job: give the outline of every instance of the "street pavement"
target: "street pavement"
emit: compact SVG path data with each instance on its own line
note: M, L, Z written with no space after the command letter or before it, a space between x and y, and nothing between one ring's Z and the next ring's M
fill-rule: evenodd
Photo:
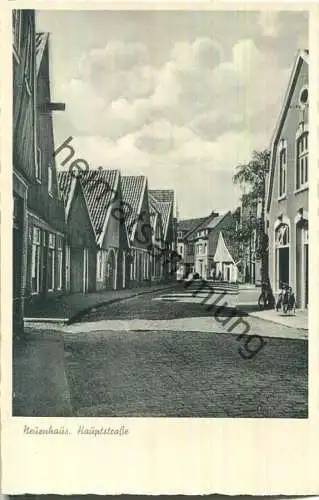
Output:
M308 382L308 344L305 331L282 325L256 317L244 316L234 309L235 295L223 295L215 306L218 294L205 301L205 293L194 295L180 287L170 292L152 293L103 306L86 314L79 323L59 328L64 337L66 371L73 414L77 416L170 417L222 417L307 418ZM247 333L252 336L251 344L247 345Z

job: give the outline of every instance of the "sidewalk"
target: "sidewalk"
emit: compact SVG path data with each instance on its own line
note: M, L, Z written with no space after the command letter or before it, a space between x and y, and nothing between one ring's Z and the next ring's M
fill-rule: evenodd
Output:
M35 334L32 329L26 328L26 336L13 342L13 389L12 408L13 416L38 417L62 417L73 416L67 379L65 374L64 349L64 343L62 335L52 330L44 330Z
M293 328L303 330L308 330L308 311L296 309L295 315L289 313L285 314L281 312L277 312L274 310L260 310L258 304L258 299L261 292L257 287L254 294L252 289L248 289L240 286L239 293L237 300L237 309L247 315Z
M174 281L173 283L157 284L148 285L147 287L140 287L116 290L107 290L86 294L77 293L48 298L40 303L26 305L26 308L24 321L26 326L30 323L65 323L69 324L94 308L133 297L149 293L168 290L178 285Z

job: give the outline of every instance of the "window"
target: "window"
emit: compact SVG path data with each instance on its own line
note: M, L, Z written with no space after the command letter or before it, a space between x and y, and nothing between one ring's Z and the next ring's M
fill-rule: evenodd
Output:
M103 251L101 250L99 250L97 254L97 278L98 280L102 280L103 278Z
M303 132L297 140L297 157L296 180L296 189L300 189L302 187L306 186L308 182L308 132Z
M35 165L36 170L35 175L36 173L36 178L37 180L41 180L42 162L42 158L41 149L39 148L37 148L37 153Z
M50 233L49 236L48 260L48 288L49 292L54 290L55 282L55 235Z
M289 227L287 224L284 224L280 225L276 232L276 245L277 247L281 247L288 246L289 244Z
M20 55L21 45L21 11L19 10L13 10L12 13L12 19L13 41L13 51L16 58L17 59L19 59Z
M52 175L53 175L52 171L52 167L51 163L49 163L48 170L48 191L51 196L52 194Z
M299 102L301 106L306 106L308 103L308 97L309 99L308 91L308 87L304 87L303 89L302 87L299 98Z
M62 272L63 268L62 263L63 262L62 255L63 257L62 249L60 246L57 251L57 289L60 290L62 289Z
M287 151L285 142L283 142L282 146L279 153L279 197L280 197L286 194L286 184L287 162Z
M41 268L40 270L41 256L41 233L39 228L35 227L33 229L32 247L32 251L31 276L31 290L33 294L38 294L40 291L40 274Z

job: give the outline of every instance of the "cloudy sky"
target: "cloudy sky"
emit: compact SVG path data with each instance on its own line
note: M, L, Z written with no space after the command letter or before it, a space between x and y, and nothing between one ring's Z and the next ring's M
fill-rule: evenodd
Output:
M37 30L51 32L51 64L52 98L56 101L66 103L66 111L55 113L54 123L56 147L71 135L78 157L86 159L91 167L120 168L123 174L132 175L146 174L151 188L175 188L180 218L203 216L215 209L234 208L239 200L239 189L233 186L232 177L236 164L249 160L253 149L268 147L298 48L308 48L308 14L301 12L158 12L106 11L100 12L42 11L37 13Z

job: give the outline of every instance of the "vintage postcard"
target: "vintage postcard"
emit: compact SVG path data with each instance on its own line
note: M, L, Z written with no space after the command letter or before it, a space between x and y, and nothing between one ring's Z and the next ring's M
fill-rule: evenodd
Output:
M319 494L318 307L318 180L318 144L319 18L317 5L273 4L114 4L34 2L27 3L16 0L2 7L1 215L2 445L3 487L5 494L210 494Z

